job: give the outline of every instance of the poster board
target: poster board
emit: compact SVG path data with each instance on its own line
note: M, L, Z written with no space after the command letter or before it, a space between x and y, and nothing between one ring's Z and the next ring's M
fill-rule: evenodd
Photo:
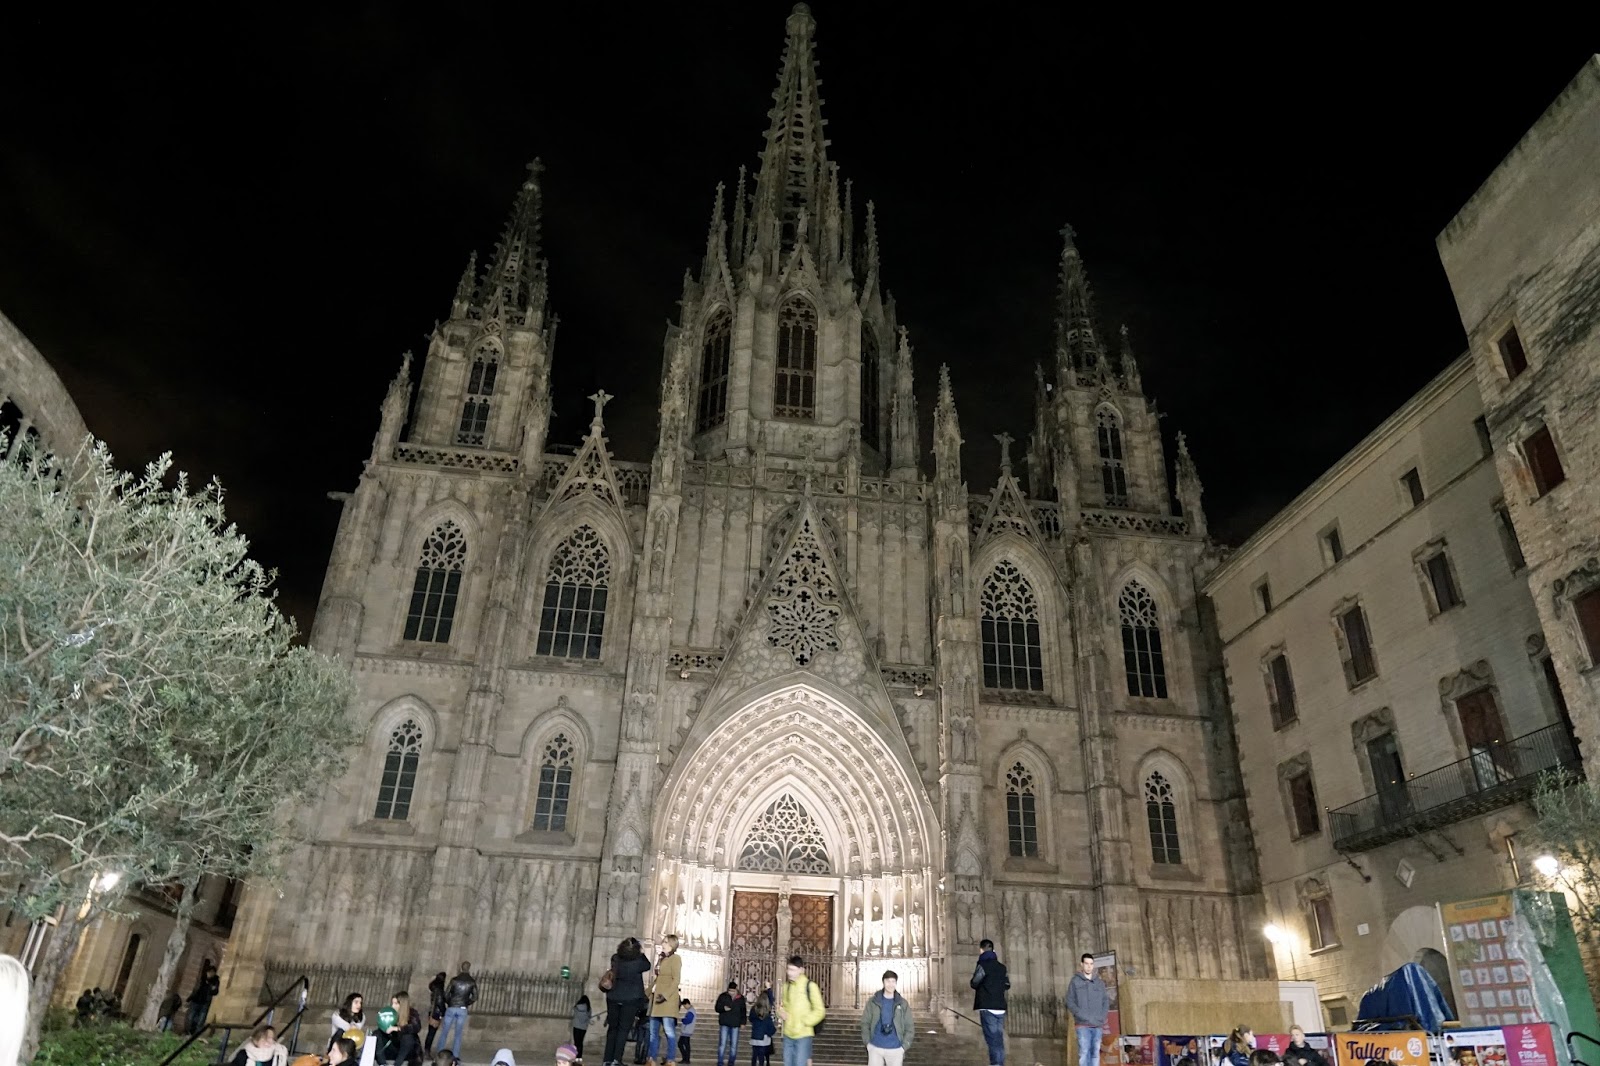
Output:
M1121 1063L1125 1066L1156 1066L1157 1038L1152 1035L1123 1034L1118 1038Z
M1190 1060L1187 1066L1206 1066L1200 1059L1200 1051L1203 1038L1198 1035L1161 1035L1156 1038L1156 1066L1178 1066L1186 1059Z
M1117 956L1115 951L1095 953L1093 960L1096 974L1107 988L1109 1007L1106 1023L1102 1030L1101 1043L1101 1066L1123 1066L1120 1023ZM1073 1044L1075 1054L1075 1040Z
M1500 1027L1452 1030L1445 1031L1442 1038L1446 1062L1455 1066L1507 1066L1504 1032Z
M1449 960L1456 989L1456 1006L1463 1026L1478 1029L1496 1028L1508 1024L1526 1024L1542 1020L1536 1005L1530 967L1514 927L1511 893L1504 893L1439 906L1449 950Z
M1397 1032L1362 1032L1337 1034L1335 1041L1339 1066L1359 1066L1373 1060L1381 1060L1397 1066L1430 1066L1429 1043L1428 1034L1420 1031L1401 1031Z

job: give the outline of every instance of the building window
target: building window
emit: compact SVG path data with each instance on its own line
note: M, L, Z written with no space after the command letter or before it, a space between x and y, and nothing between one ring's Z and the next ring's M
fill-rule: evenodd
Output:
M1121 590L1119 605L1127 687L1130 696L1166 699L1168 694L1157 605L1148 589L1136 581L1131 581Z
M1600 585L1589 589L1574 598L1573 603L1574 613L1591 665L1600 665Z
M871 327L864 325L861 338L860 391L860 416L862 441L875 448L881 447L880 432L880 357L877 336Z
M1267 669L1267 691L1272 722L1275 729L1281 728L1297 720L1297 705L1290 666L1285 653L1276 653L1269 661Z
M1376 676L1377 669L1369 632L1363 609L1357 604L1343 611L1338 617L1338 628L1341 636L1340 647L1348 686L1352 688Z
M1101 467L1103 492L1106 506L1120 508L1129 506L1129 496L1120 419L1116 412L1108 407L1102 407L1097 412L1096 417L1098 453Z
M1406 779L1396 737L1392 732L1383 732L1367 740L1365 746L1367 759L1380 809L1384 817L1391 820L1401 818L1410 812L1410 804Z
M1295 839L1302 838L1320 831L1320 819L1314 785L1309 766L1289 775L1287 782Z
M1153 860L1156 864L1172 865L1182 863L1174 794L1171 784L1161 772L1155 771L1148 776L1144 784L1144 794Z
M814 418L817 350L817 317L813 306L801 297L792 297L780 307L774 393L774 416L780 418L809 419Z
M1341 561L1345 554L1340 531L1336 524L1323 531L1320 538L1325 564L1331 567Z
M1497 530L1510 568L1513 573L1519 572L1527 566L1517 533L1506 505L1503 501L1495 504L1494 509Z
M1514 324L1502 334L1495 343L1503 366L1509 379L1516 379L1528 366L1526 351Z
M833 870L824 835L812 816L795 797L786 793L771 804L750 829L738 863L738 869L771 872L786 872L806 874L830 874Z
M416 571L404 632L404 640L444 643L449 641L460 591L466 553L466 540L463 532L454 521L446 520L434 529L424 541Z
M1547 427L1542 426L1523 441L1522 449L1536 489L1536 496L1542 497L1564 481L1565 475L1553 438Z
M1417 469L1413 467L1405 472L1401 477L1400 481L1412 506L1417 506L1424 502L1425 497L1420 475Z
M545 746L541 763L537 788L532 829L556 832L566 832L574 763L574 746L565 734L559 734Z
M1482 688L1457 698L1455 705L1462 732L1462 737L1478 788L1490 788L1516 776L1512 762L1512 754L1507 747L1504 723L1493 692L1490 688Z
M1479 442L1482 455L1487 458L1492 457L1494 449L1489 429L1485 417L1481 415L1473 419L1473 425Z
M1306 906L1307 933L1310 950L1315 951L1339 946L1339 939L1334 920L1331 895L1326 893L1307 899Z
M726 308L717 311L706 325L703 347L697 413L697 431L703 432L721 424L726 420L728 383L730 370L732 318Z
M1044 688L1038 603L1031 585L1013 562L1002 559L985 579L980 595L981 633L985 686L990 688L1041 692Z
M416 781L423 736L421 728L414 719L406 719L391 734L381 777L374 819L402 821L407 819Z
M553 553L548 573L537 644L537 655L596 660L600 659L610 574L609 552L593 527L585 525L575 530Z
M1012 857L1034 858L1039 856L1034 776L1021 762L1017 762L1008 770L1006 795L1009 853Z
M1461 605L1464 601L1459 591L1447 552L1441 549L1423 558L1421 565L1427 588L1431 616L1435 616Z
M498 372L498 350L493 344L485 344L478 347L471 367L461 416L456 437L456 443L469 446L481 446L485 444L491 404Z
M1254 588L1258 604L1263 615L1271 612L1273 608L1273 601L1270 583L1269 579L1263 577Z

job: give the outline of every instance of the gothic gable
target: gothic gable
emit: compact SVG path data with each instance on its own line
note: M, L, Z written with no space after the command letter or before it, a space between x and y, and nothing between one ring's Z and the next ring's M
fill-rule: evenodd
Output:
M546 513L567 502L590 499L615 509L625 528L627 523L624 500L611 465L607 440L603 433L602 411L604 404L612 398L602 390L589 397L596 405L594 418L582 445L553 489L545 505Z

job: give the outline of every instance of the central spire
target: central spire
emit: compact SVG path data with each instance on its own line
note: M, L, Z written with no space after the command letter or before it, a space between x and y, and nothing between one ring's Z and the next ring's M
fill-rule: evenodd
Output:
M805 227L814 234L821 228L820 214L829 181L818 72L814 49L815 22L806 3L796 4L786 23L786 39L766 143L757 180L756 203L769 225L776 225L781 248L790 249L800 237L803 217Z

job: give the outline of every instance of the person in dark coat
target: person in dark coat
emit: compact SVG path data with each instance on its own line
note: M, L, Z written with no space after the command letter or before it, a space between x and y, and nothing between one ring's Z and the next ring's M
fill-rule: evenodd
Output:
M207 958L203 963L201 975L188 999L189 1007L187 1033L192 1034L199 1032L205 1023L213 1000L220 990L220 980L213 961Z
M1309 1046L1304 1030L1299 1026L1293 1026L1290 1030L1291 1040L1282 1057L1282 1061L1289 1066L1330 1066L1321 1052Z
M451 1043L450 1049L456 1058L460 1058L462 1041L467 1021L469 1009L477 999L477 986L475 980L470 974L470 963L463 961L457 975L448 982L445 989L445 1009L438 1039L440 1046Z
M980 942L980 954L970 984L974 991L974 1008L979 1014L990 1066L1003 1066L1005 1059L1004 1022L1007 1003L1006 996L1010 983L1006 967L998 959L992 940L985 939Z
M620 942L610 964L611 986L605 993L607 1006L607 1032L603 1058L604 1066L621 1066L623 1053L629 1030L647 1005L644 978L651 968L651 961L644 955L639 940L629 937Z
M439 971L428 986L429 999L428 1016L428 1029L424 1043L425 1054L431 1055L433 1051L433 1042L442 1022L445 1009L445 992L448 975L445 971Z
M747 1022L747 1004L737 981L730 981L726 991L715 1000L714 1009L717 1016L719 1037L718 1041L717 1066L733 1066L737 1056L739 1031Z

